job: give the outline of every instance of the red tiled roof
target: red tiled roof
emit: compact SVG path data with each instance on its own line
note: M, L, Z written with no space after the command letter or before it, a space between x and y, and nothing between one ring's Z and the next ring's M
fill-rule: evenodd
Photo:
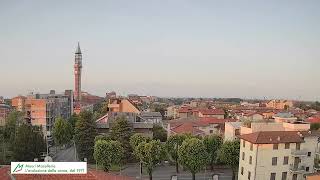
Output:
M306 122L313 123L320 123L320 117L308 117L310 118L306 119Z
M8 173L10 170L10 166L6 166L1 168L0 169L0 179L3 180L11 180L10 175Z
M178 125L174 126L176 127L171 128L171 132L172 131L178 134L190 133L194 135L204 134L204 132L195 127L197 126L192 122L185 122L187 123L182 123Z
M18 180L132 180L135 179L127 176L122 176L114 175L102 171L88 170L87 174L24 174L14 175L15 179ZM5 166L7 167L0 168L0 179L3 180L11 180L11 179L7 172L10 171L10 166Z
M197 121L195 122L198 124L206 125L213 124L224 124L226 122L235 122L238 120L234 119L221 119L215 118L203 117L205 118L201 118Z
M267 144L286 143L295 143L304 142L303 137L311 135L309 132L303 131L302 132L296 131L261 131L259 132L255 132L253 133L240 135L239 138L252 143L257 144Z
M225 113L223 109L202 109L198 111L200 112L204 115L224 115Z

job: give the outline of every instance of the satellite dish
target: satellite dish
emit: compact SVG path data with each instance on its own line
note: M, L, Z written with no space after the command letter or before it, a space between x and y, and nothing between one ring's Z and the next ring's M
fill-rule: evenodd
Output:
M53 162L53 160L50 156L46 156L44 159L44 162Z

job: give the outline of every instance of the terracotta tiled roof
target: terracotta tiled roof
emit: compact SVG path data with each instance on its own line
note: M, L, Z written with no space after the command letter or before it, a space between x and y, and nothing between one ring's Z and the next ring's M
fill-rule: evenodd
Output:
M200 112L204 115L224 115L225 114L224 110L220 109L202 109L198 111Z
M11 180L11 179L8 173L10 170L10 166L4 166L6 167L1 167L0 170L0 179L3 180Z
M320 117L308 117L310 118L306 119L306 122L313 123L320 123Z
M194 123L192 122L185 122L187 123L182 123L178 125L174 126L176 127L171 128L171 132L172 131L178 134L182 134L189 133L195 135L204 134L204 132L198 129Z
M235 122L238 120L234 119L223 119L213 118L203 117L205 118L201 118L197 121L195 123L203 125L216 124L224 124L226 122Z
M312 136L311 132L301 131L303 132L295 131L262 131L260 132L255 132L253 133L240 135L239 138L252 143L257 144L267 144L286 143L295 143L304 142L303 137Z

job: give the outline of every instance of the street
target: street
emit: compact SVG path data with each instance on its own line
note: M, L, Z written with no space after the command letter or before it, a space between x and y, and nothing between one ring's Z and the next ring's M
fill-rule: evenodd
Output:
M217 169L213 172L209 171L205 172L204 171L196 174L196 180L207 180L212 179L212 175L215 174L219 174L219 180L231 180L232 178L232 174L231 169ZM153 174L153 179L158 180L170 180L171 176L176 174L174 166L164 165L162 165L155 168ZM137 164L131 164L126 166L126 168L122 170L121 174L129 176L134 177L138 180L140 176L139 171L139 165ZM178 175L178 180L191 180L192 176L190 172L181 170L180 168L180 172ZM142 179L148 179L148 174L147 176L145 172Z
M208 171L204 172L204 171L201 172L196 174L196 180L211 180L214 173L219 175L219 180L231 180L232 178L232 174L231 169L226 169L218 168L213 171L215 172ZM158 180L170 180L170 179L172 175L176 175L175 168L174 166L164 165L159 165L154 169L153 174L153 179ZM72 146L65 149L61 149L61 150L57 152L56 156L52 159L56 162L75 162L75 150L74 146ZM139 164L127 164L123 169L121 172L121 176L122 175L133 177L136 179L140 179L139 168ZM180 172L178 175L178 180L191 180L192 176L190 172L186 171L184 171L180 166ZM145 171L142 177L143 180L148 179L148 175ZM120 173L115 173L118 174Z

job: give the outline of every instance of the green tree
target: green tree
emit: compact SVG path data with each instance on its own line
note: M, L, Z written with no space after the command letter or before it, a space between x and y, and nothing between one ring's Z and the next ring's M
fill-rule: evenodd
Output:
M178 151L179 161L182 165L184 167L189 170L192 174L192 179L195 180L195 174L205 167L208 162L208 158L209 156L204 145L202 141L196 138L190 138L192 139L188 139L184 140Z
M134 154L136 158L140 160L137 150L138 145L143 142L149 142L150 140L150 138L148 138L140 134L137 133L135 134L134 135L130 137L130 144L133 150L133 154ZM140 172L142 175L142 162L140 161Z
M109 171L111 165L118 165L120 164L124 154L124 150L122 147L120 142L116 141L113 141L99 140L95 142L94 151L94 158L100 166L101 165L104 169L104 171Z
M76 145L77 150L77 154L78 154L80 159L87 158L89 162L93 162L94 158L93 159L94 145L94 140L97 134L97 132L95 126L95 122L92 118L92 113L88 111L84 111L79 114L79 119L76 123L75 132L75 137L74 137Z
M13 111L11 112L10 112L7 118L7 121L5 125L4 136L4 137L7 141L12 142L14 141L15 134L17 129L23 122L23 113L18 111Z
M218 150L221 146L223 142L221 137L217 135L212 135L210 136L205 136L203 140L203 142L206 148L206 150L209 156L209 165L211 166L211 170L213 170L213 167L217 158L217 152Z
M35 157L36 158L39 158L41 152L45 151L45 149L46 145L43 137L41 128L37 127L33 127L29 125L23 124L17 128L16 138L15 136L13 151L13 155L15 160L18 161L33 161Z
M53 132L53 136L56 144L60 146L63 145L64 145L70 142L72 138L72 125L67 121L61 118L57 118L54 125Z
M219 153L219 160L229 166L232 170L233 174L232 179L235 180L235 172L236 172L239 165L239 160L240 146L240 142L238 141L226 141L221 147Z
M99 140L111 141L112 140L110 136L108 135L104 135L106 134L102 135L98 135L96 136L94 141L97 142Z
M162 126L158 125L154 125L153 128L153 139L156 140L160 140L161 142L165 142L167 139L167 132Z
M75 129L76 123L79 119L79 116L77 114L73 114L68 120L69 124L70 123L72 131L72 135L73 137L75 133Z
M153 140L149 142L142 142L138 145L137 150L137 154L139 158L143 165L146 169L149 175L149 180L152 180L152 173L157 164L160 163L163 158L164 153L164 149L159 140Z
M137 133L135 134L130 137L130 141L129 142L133 150L137 150L136 149L140 143L145 142L151 141L150 140L150 139L142 135L142 134Z
M175 134L177 135L170 136L167 141L166 144L166 150L169 157L171 161L175 162L176 168L176 172L179 173L178 155L178 151L179 145L180 147L182 143L186 138L186 136L185 135Z
M310 126L310 130L319 130L320 128L320 123L312 123Z
M117 117L111 126L111 130L110 135L111 139L119 141L122 145L125 151L125 159L130 160L132 159L132 149L130 145L130 138L133 134L133 129L131 124L129 124L129 123L125 117L121 116L122 117Z

